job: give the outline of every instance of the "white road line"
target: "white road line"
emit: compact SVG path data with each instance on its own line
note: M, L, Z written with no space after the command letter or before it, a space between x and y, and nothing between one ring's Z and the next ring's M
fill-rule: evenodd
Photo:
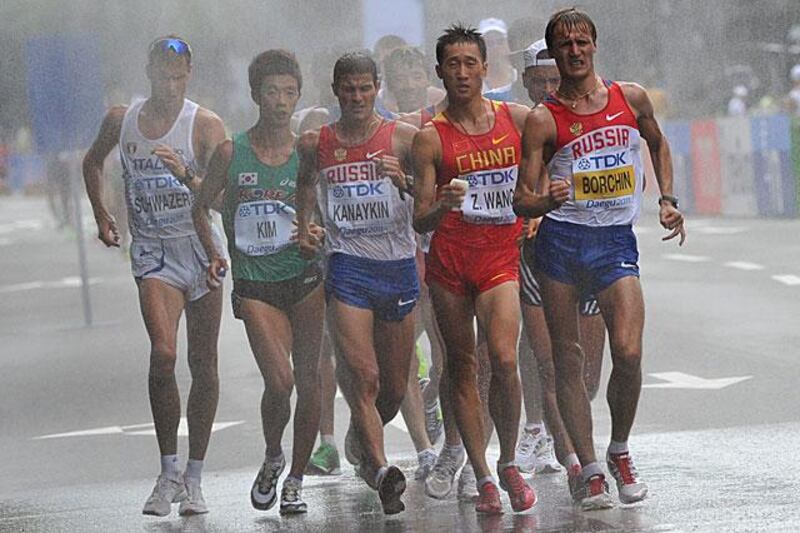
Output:
M781 275L774 275L770 277L774 280L789 286L795 286L800 285L800 277L795 275L787 274Z
M706 256L701 256L685 254L665 254L661 256L665 259L677 261L695 263L702 262L706 262L710 261L710 258Z
M71 277L66 277L58 281L39 281L27 282L3 286L0 286L0 294L5 293L20 292L39 289L75 288L80 286L81 282L79 277L73 276ZM89 278L89 285L99 284L103 282L103 278Z
M750 376L746 376L723 378L713 378L709 379L681 372L672 372L650 373L649 375L664 381L663 383L645 384L641 386L645 388L678 389L703 389L718 390L753 378Z
M748 231L748 228L744 227L726 227L708 226L704 226L706 227L692 228L694 232L710 235L730 235L739 234Z
M45 435L33 437L33 440L42 440L62 438L81 437L107 435L121 435L132 436L155 435L154 424L152 423L151 423L124 426L109 426L69 432ZM227 422L216 422L212 424L212 433L218 431L239 425L244 424L244 420ZM181 417L178 430L178 436L188 437L188 423L186 417Z
M742 261L732 261L724 263L724 266L731 268L747 271L764 270L765 266L755 263L748 262Z
M39 219L27 219L8 223L0 224L0 234L5 234L20 230L38 230L45 227L44 221Z

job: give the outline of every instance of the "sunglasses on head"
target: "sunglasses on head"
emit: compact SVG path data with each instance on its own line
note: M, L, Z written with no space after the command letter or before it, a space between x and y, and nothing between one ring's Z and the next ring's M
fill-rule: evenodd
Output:
M151 44L149 53L150 57L160 52L165 54L172 52L179 56L184 55L191 57L192 53L189 44L178 38L163 38L155 41Z

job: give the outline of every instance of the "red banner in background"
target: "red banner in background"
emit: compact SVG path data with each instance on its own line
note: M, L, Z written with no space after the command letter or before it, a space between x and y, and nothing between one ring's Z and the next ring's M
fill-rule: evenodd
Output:
M693 173L692 179L693 185L695 212L699 214L720 214L722 206L722 186L719 141L717 123L713 120L695 121L691 127L691 146Z

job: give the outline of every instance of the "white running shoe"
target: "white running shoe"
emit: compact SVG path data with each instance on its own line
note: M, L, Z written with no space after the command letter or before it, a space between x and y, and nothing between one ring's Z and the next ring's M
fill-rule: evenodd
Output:
M301 498L302 484L293 478L287 477L283 484L281 495L279 513L282 515L307 513L307 505Z
M202 514L208 513L208 509L202 492L200 479L184 477L184 482L188 497L181 502L179 508L179 514L183 516Z
M285 457L281 455L280 459L270 463L266 458L262 465L252 486L250 495L252 505L255 509L264 511L268 510L274 505L277 500L277 486L278 480L286 465Z
M450 447L444 446L431 472L427 477L425 481L425 490L427 495L434 498L441 499L445 498L451 491L453 486L455 475L465 462L466 456L463 446L459 448L459 452L452 452Z
M479 494L477 487L477 482L473 468L470 462L467 461L459 476L457 494L458 500L462 502L473 502L477 501Z
M536 468L536 447L542 437L541 433L535 434L525 428L517 446L515 455L517 464L521 472L526 473L533 473Z
M418 454L418 466L414 473L414 479L418 481L422 481L426 479L432 470L436 463L438 458L437 454L431 449L427 450L424 450Z
M553 440L551 436L547 435L539 439L535 447L535 473L540 474L549 474L561 472L562 468L555 455Z
M183 500L187 497L186 489L181 477L179 481L168 478L162 474L158 476L154 489L145 504L142 511L144 515L165 516L170 515L171 509L171 504L179 502Z
M634 503L642 500L648 495L648 487L639 477L638 473L628 452L621 454L613 454L607 453L607 466L609 471L616 481L619 497L621 502L627 504Z

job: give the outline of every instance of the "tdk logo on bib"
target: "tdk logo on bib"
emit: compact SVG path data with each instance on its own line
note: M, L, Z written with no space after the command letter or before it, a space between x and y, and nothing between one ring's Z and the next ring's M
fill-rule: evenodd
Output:
M134 183L134 188L138 191L157 189L163 189L176 187L178 188L183 187L179 180L173 176L157 176L155 177L139 177Z
M517 167L513 167L509 168L471 174L466 177L467 181L469 182L470 188L499 185L516 182L516 175Z
M258 216L281 215L285 214L290 215L294 213L287 204L276 202L266 202L258 203L252 202L247 205L243 205L239 207L239 217Z
M616 153L594 156L590 156L579 160L577 165L580 170L601 169L605 169L614 168L628 164L625 158L627 152Z
M380 196L384 194L384 182L372 182L370 183L344 184L333 187L332 193L335 198L348 198L372 196Z
M258 179L258 172L248 172L244 173L238 173L238 186L250 186L257 185Z

